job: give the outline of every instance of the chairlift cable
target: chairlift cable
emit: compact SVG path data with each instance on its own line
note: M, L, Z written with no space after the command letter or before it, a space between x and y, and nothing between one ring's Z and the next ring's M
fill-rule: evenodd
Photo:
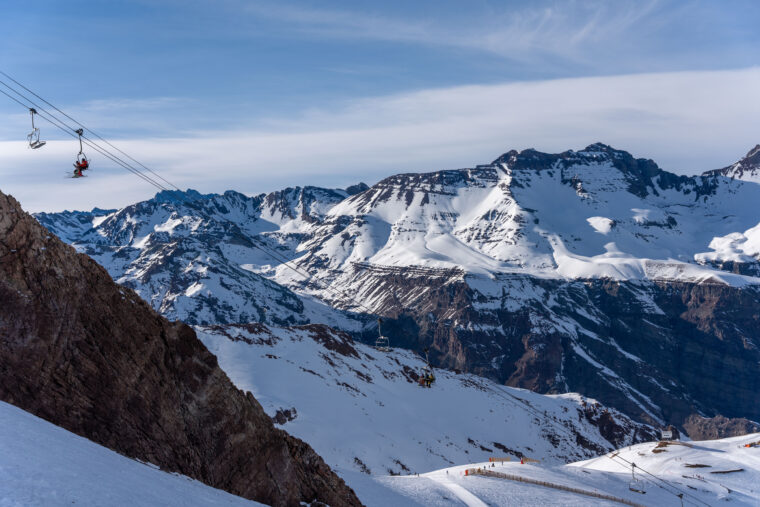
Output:
M665 484L669 487L677 491L685 496L691 497L698 502L709 507L709 504L700 499L684 490L682 490L676 486L641 467L640 465L634 463L619 455L615 455L614 459L619 459L623 461L629 465L633 465L645 474L650 476L655 479ZM656 483L654 484L667 491L667 489ZM613 457L606 455L611 459L613 459ZM671 493L675 495L675 493Z
M69 129L56 122L57 118L53 117L49 118L45 113L38 112L37 114L51 124L64 132L71 137L77 138L79 136L76 135ZM99 147L93 144L92 145L86 137L85 139L85 144L104 156L115 162L116 164L121 165L119 161L112 158L109 154L105 152ZM143 174L128 167L123 165L121 166L138 176L142 178L147 182L162 190L166 190L166 189L158 185ZM0 93L2 93L16 102L28 110L30 107L7 93L0 88Z
M343 292L323 284L314 279L312 275L300 269L270 248L256 237L255 246L287 267L304 278L306 283L314 285L318 288L329 292L340 299L347 300L362 308L372 315L374 311L359 301ZM109 153L107 149L101 147L94 141L82 135L85 144L124 168L135 174L161 190L169 190L163 186L116 156ZM79 137L73 133L74 129L45 109L38 105L6 83L0 79L0 83L35 106L40 110L38 114L47 121L74 138ZM4 75L20 86L34 95L47 104L97 137L102 138L38 95L22 85L2 71L0 73ZM28 110L28 106L0 88L0 92L7 96ZM160 176L159 177L178 189L180 189ZM107 141L102 140L112 146ZM114 148L121 152L118 148Z
M123 168L126 169L154 186L160 190L169 190L167 188L132 166L111 153L106 149L101 147L94 141L82 135L85 144ZM79 138L74 132L77 130L72 128L62 120L43 108L27 97L0 79L1 84L40 110L36 113L50 123L74 138ZM31 107L0 89L2 93L27 109Z
M151 169L114 145L101 136L78 121L39 95L22 84L2 70L0 70L0 74L6 77L22 88L42 101L91 134L140 166L162 180L169 185L173 187L177 190L181 190L178 186L168 180L155 171Z
M85 143L117 164L142 178L156 187L161 190L168 190L167 188L132 166L111 153L106 149L101 147L96 143L87 137L83 136L86 141L90 141ZM64 130L73 137L78 138L78 135L76 136L70 132L78 133L78 129L73 128L65 122L50 112L40 106L28 97L24 95L0 79L0 83L36 107L55 120L55 123L49 118L45 117L43 113L36 113L62 130Z

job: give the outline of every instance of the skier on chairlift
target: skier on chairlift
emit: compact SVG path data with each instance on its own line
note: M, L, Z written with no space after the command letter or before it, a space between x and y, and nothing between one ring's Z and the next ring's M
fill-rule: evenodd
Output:
M80 146L80 150L74 163L74 178L79 178L84 176L83 172L89 168L89 161L86 156L83 152L82 143L82 139L83 131L81 128L75 131L79 137Z
M421 374L418 379L418 382L421 387L425 387L430 388L435 380L435 375L434 375L432 366L430 364L428 354L429 348L424 348L426 364L422 370Z

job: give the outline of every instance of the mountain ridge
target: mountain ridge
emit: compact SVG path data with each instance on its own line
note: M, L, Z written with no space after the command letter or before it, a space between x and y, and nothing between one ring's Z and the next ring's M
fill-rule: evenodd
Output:
M319 322L322 315L333 326L373 341L370 313L385 316L395 344L417 350L428 348L436 365L481 374L508 384L547 393L579 391L649 423L680 423L692 413L760 419L754 390L760 381L749 366L758 356L756 312L760 267L760 229L753 205L760 197L760 186L719 175L680 176L664 171L653 162L597 142L581 151L546 155L535 150L509 151L490 164L464 169L394 175L342 199L331 190L285 191L264 197L216 195L186 210L175 206L161 215L125 215L124 220L145 228L136 238L103 248L81 236L72 243L101 260L121 283L134 283L156 306L165 295L141 282L134 272L153 269L160 274L162 258L143 253L186 239L169 226L177 220L194 221L223 234L190 233L189 252L216 252L210 260L236 272L242 269L265 278L288 290L315 311L291 314L291 323ZM207 324L244 322L241 313L218 311L204 302ZM688 362L710 359L713 376L694 376ZM192 302L192 285L173 275L169 280ZM741 367L738 376L721 366L716 350ZM138 264L121 263L118 256L138 249L143 250ZM738 401L732 409L718 390L727 384ZM215 287L215 278L201 276L192 282ZM236 251L217 249L228 239L236 241ZM287 306L270 312L287 320ZM98 235L106 221L93 226L90 235ZM178 270L188 269L190 258L178 262ZM310 278L292 272L284 260ZM55 231L56 218L44 217ZM222 297L217 306L236 302Z
M723 176L746 181L760 182L760 144L758 144L746 154L743 158L731 165L726 167L705 172L704 175L713 176Z

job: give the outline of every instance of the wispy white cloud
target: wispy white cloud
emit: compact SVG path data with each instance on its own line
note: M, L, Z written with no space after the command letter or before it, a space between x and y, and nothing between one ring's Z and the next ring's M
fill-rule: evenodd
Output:
M193 136L167 139L135 139L116 143L181 187L193 187L205 192L234 189L251 194L291 185L347 185L361 180L371 183L392 173L463 167L488 162L509 149L535 148L551 152L578 149L598 140L632 152L636 156L652 158L666 169L683 173L696 173L732 163L760 140L760 108L755 91L760 88L760 68L738 70L650 74L568 79L436 89L351 101L335 111L315 110L270 123L267 129L197 133ZM0 143L0 189L14 193L26 207L34 210L120 206L151 195L155 190L94 154L92 176L82 182L63 179L75 152L69 143L53 143L40 150L27 150L22 143Z
M665 9L661 0L632 1L626 0L611 2L594 0L556 1L513 3L485 12L474 18L459 17L449 18L430 15L420 19L398 18L359 11L319 9L280 3L263 3L245 4L243 11L262 17L285 22L290 30L325 38L339 38L362 39L419 44L481 51L516 60L527 60L551 56L579 61L585 61L594 57L593 47L609 50L611 44L628 46L656 28L667 25L667 20L679 14L680 9Z

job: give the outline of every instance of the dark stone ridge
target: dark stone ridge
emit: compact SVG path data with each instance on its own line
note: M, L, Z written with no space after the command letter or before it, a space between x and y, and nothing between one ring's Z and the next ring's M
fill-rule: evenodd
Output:
M307 444L276 428L252 395L236 389L189 326L162 318L131 290L116 285L102 267L49 233L12 198L0 192L0 399L125 455L156 464L164 470L181 473L228 492L268 504L283 506L319 501L334 506L361 505L357 497Z
M354 195L362 192L369 189L370 187L366 184L362 182L359 183L348 187L345 190L348 195Z
M693 414L686 419L683 425L689 437L694 440L710 440L740 436L753 433L760 432L760 424L744 418L727 418L720 415L710 418L706 418L697 414Z
M727 167L704 172L704 176L720 176L729 177L733 179L748 176L756 176L760 174L760 143L752 149L741 159L737 162Z

